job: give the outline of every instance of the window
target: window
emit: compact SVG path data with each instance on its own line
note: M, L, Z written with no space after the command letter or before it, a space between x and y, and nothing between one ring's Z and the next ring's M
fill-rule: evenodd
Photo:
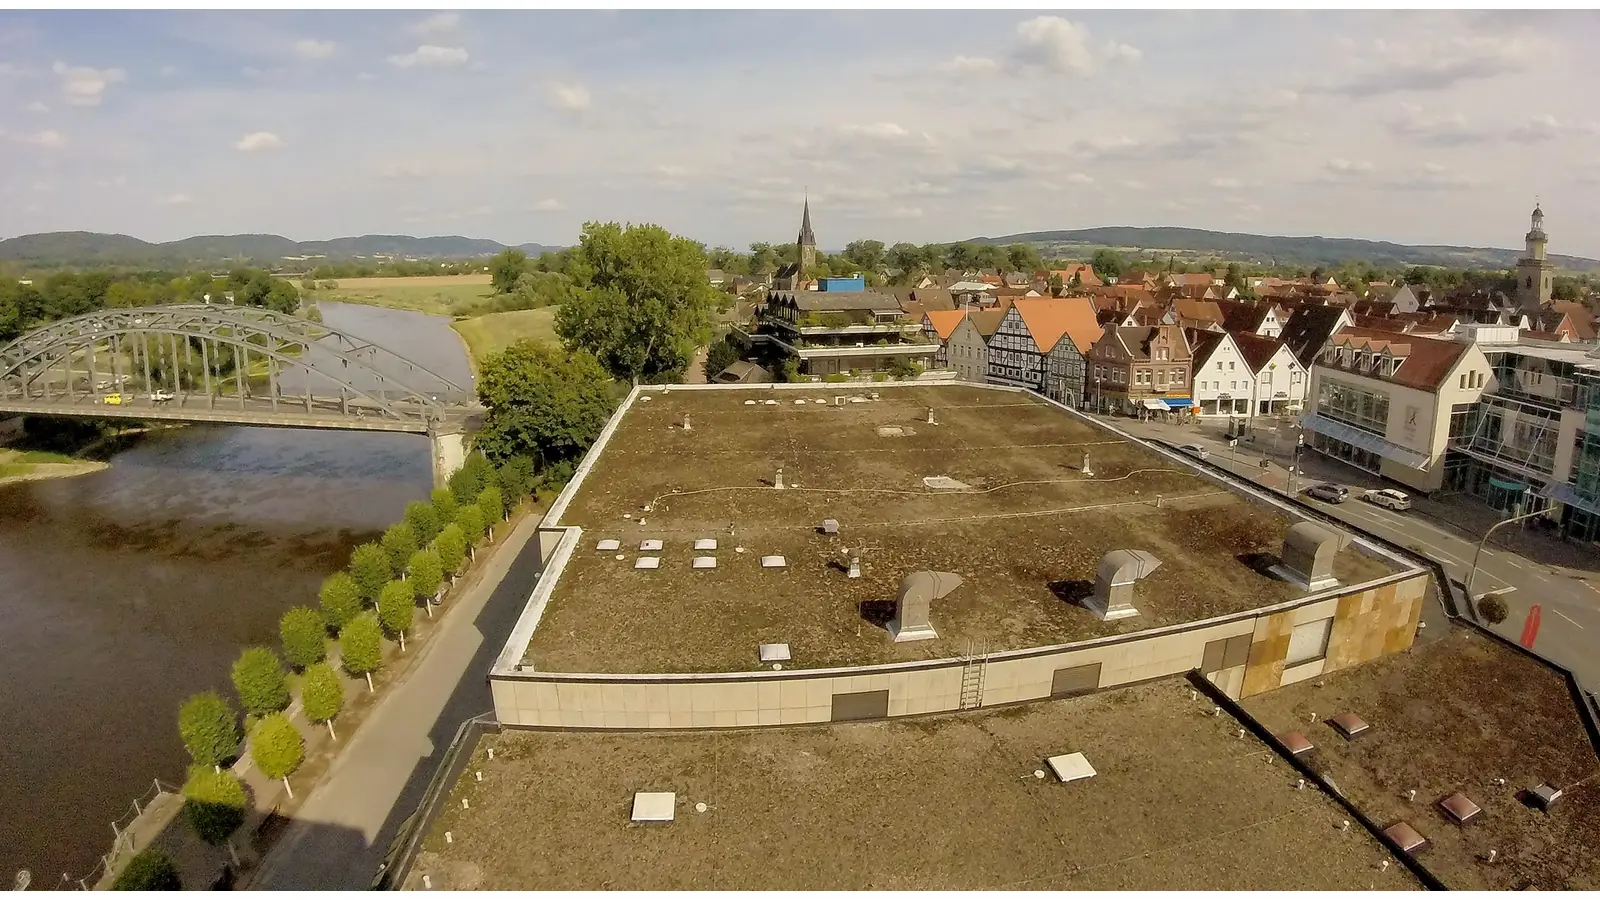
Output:
M1459 379L1459 389L1467 389L1468 385L1468 373L1463 373Z
M1223 364L1220 360L1216 364L1217 369L1219 372L1223 370Z
M1235 371L1235 363L1231 361L1228 364L1228 371Z
M1292 631L1284 663L1285 668L1325 658L1333 619L1329 617L1324 619L1295 626Z
M1230 382L1230 390L1238 390L1238 380L1234 380Z

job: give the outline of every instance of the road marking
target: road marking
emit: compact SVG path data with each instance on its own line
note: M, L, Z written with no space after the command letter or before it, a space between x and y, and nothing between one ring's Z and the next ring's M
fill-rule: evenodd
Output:
M1581 630L1583 630L1583 626L1578 623L1563 613L1559 611L1559 609L1552 608L1552 611L1555 615L1559 616Z

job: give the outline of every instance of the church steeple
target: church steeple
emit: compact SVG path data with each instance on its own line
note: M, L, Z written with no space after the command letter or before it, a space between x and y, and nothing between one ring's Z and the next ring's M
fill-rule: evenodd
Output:
M801 277L804 277L805 270L815 265L816 261L816 241L812 227L809 211L809 198L807 193L804 203L802 221L797 241L797 255L801 268Z
M1518 260L1516 269L1518 302L1523 310L1533 311L1548 305L1551 300L1553 267L1546 255L1547 235L1543 227L1544 217L1540 204L1536 200L1536 205L1531 215L1531 226L1525 237L1525 256Z

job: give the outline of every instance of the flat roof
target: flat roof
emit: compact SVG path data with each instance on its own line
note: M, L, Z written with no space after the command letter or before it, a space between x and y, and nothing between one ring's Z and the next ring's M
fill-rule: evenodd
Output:
M1452 890L1504 890L1531 887L1547 890L1600 889L1600 763L1564 677L1548 666L1481 634L1456 627L1447 637L1320 678L1243 700L1242 705L1272 730L1301 730L1317 747L1307 759L1382 828L1404 819L1431 843L1416 858ZM1445 818L1437 803L1459 791L1484 810L1463 828ZM1544 780L1567 791L1547 815L1524 804L1518 794ZM1371 725L1368 731L1347 743L1322 720L1351 711ZM1492 866L1482 861L1493 849L1497 856Z
M1206 716L1212 705L1179 679L1069 700L903 721L703 733L610 734L511 730L483 738L495 759L476 753L473 771L456 783L403 886L415 889L427 874L434 890L599 889L877 889L1286 890L1419 889L1402 865L1379 866L1387 851L1359 826L1341 833L1342 809L1314 789L1297 790L1293 770L1253 737L1239 738L1233 718ZM669 823L632 824L629 810L638 791L675 791L675 820ZM1048 757L1082 751L1097 775L1063 784L1049 770Z
M1510 353L1557 362L1564 362L1583 367L1592 367L1600 364L1600 350L1593 343L1573 344L1529 341L1525 339L1514 343L1481 342L1477 345L1486 353Z
M1052 645L1208 619L1298 599L1304 591L1264 572L1294 521L1284 510L1234 492L1182 459L1165 456L1027 394L959 386L884 388L878 400L834 405L834 397L870 396L853 384L850 390L669 391L639 396L559 519L584 530L522 657L539 671L610 673L751 671L758 668L758 644L788 643L797 669L902 662ZM1100 558L1114 549L1149 550L1163 564L1135 587L1136 617L1103 622L1075 601L1091 590ZM902 579L918 570L957 572L965 584L931 606L936 640L893 644L885 629ZM1353 585L1405 570L1403 565L1350 545L1334 564L1342 584ZM716 569L693 569L694 540L716 538ZM657 570L634 568L644 539L664 541ZM936 491L923 481L945 475L970 487ZM785 557L786 568L766 570L758 561L769 554ZM853 556L861 559L862 578L846 577ZM603 539L620 540L621 551L598 552ZM824 519L838 520L837 535L821 534ZM1078 470L1087 448L1094 477ZM771 487L781 466L786 490Z

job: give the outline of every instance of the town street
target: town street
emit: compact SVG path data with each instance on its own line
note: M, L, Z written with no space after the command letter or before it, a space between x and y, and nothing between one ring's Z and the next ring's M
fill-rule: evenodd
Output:
M1520 639L1531 605L1542 606L1541 623L1533 649L1554 662L1570 669L1589 692L1600 690L1600 660L1594 651L1600 647L1600 557L1588 550L1565 544L1554 538L1519 531L1517 523L1500 528L1482 553L1471 590L1474 596L1501 591L1509 610L1507 620L1493 630L1512 641ZM1400 513L1365 502L1359 495L1368 488L1396 487L1375 475L1332 461L1308 449L1301 454L1301 473L1294 482L1296 492L1323 481L1349 486L1352 496L1340 505L1302 498L1337 518L1440 562L1450 579L1465 584L1484 531L1499 516L1466 498L1430 501L1413 495L1414 508ZM1137 437L1176 445L1197 444L1209 450L1208 461L1263 486L1284 493L1291 479L1286 467L1294 444L1287 429L1276 438L1273 431L1258 432L1255 442L1240 440L1235 448L1228 447L1225 422L1190 425L1170 425L1121 417L1096 417ZM1515 544L1523 553L1505 548Z

